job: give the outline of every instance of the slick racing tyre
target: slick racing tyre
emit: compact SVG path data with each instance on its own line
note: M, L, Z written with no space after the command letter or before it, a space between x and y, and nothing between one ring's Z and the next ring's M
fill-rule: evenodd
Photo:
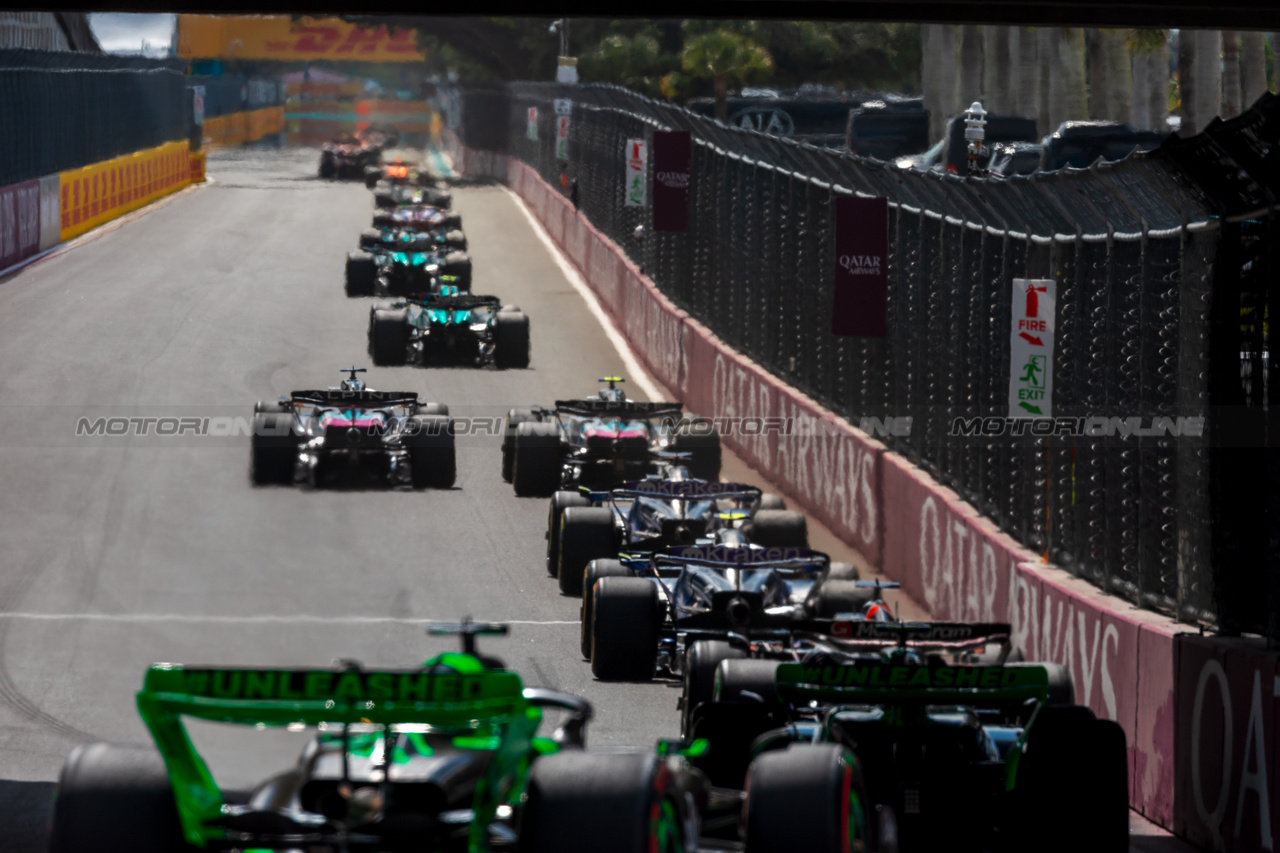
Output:
M382 366L392 366L406 364L410 331L407 315L407 309L375 309L371 311L368 335L369 353L375 365Z
M725 660L747 658L747 652L721 640L698 640L691 644L686 652L683 670L683 693L681 701L681 732L687 736L690 730L693 713L700 704L712 701L715 682L715 676L721 662Z
M564 510L560 527L557 567L557 576L562 594L581 597L584 574L587 564L593 560L613 558L618 554L618 541L615 529L613 510L605 507L569 507Z
M1023 833L1014 837L1037 838L1037 848L1052 853L1064 853L1086 849L1107 853L1123 853L1128 850L1127 744L1124 732L1114 720L1097 720L1088 707L1065 706L1041 706L1027 731L1026 744L1018 761L1014 786L1013 831Z
M443 242L448 249L455 251L465 251L468 247L467 239L463 231L455 228L444 233L443 238Z
M580 614L581 623L580 627L582 655L588 662L591 658L592 636L591 632L594 610L594 590L597 582L604 577L629 577L633 575L620 561L611 559L598 559L590 562L585 570L582 588L582 606Z
M748 853L788 853L801 850L816 853L833 853L874 849L869 826L871 813L859 764L850 752L836 743L794 744L784 750L762 753L751 762L747 776L745 820L745 842Z
M779 495L769 493L761 494L756 510L786 510L787 506L785 500Z
M685 814L686 796L675 790L678 775L668 772L657 755L650 753L595 753L578 750L568 750L535 759L528 776L527 796L520 833L520 849L538 853L597 853L606 847L613 853L674 853L694 850L698 839L685 836L685 827L693 825L694 816Z
M277 399L272 401L258 401L255 403L254 414L261 414L266 413L275 414L280 414L292 411L292 407L280 402Z
M450 412L447 404L436 402L428 402L420 405L418 413L424 415L437 415L448 416Z
M746 531L751 543L767 547L806 547L808 543L807 534L807 522L805 516L797 511L787 510L759 510L751 518Z
M462 218L460 214L454 213L449 213L442 218L441 227L448 229L462 229Z
M472 261L465 252L451 251L444 258L440 264L438 275L443 279L447 276L456 280L450 282L446 282L457 286L461 292L470 292L472 277Z
M527 368L530 360L530 329L528 316L519 311L499 311L495 316L495 338L494 361L498 368Z
M364 171L364 180L367 189L372 190L376 187L379 180L382 174L382 169L379 167L366 167Z
M656 664L660 622L662 616L657 588L652 581L636 577L604 577L595 584L591 631L591 671L600 680L650 681L653 677Z
M393 214L385 211L378 211L373 214L372 222L372 226L379 229L384 228L390 228L395 226L395 222Z
M456 477L456 460L453 422L447 416L435 415L415 415L408 426L411 432L404 437L411 465L411 482L414 489L453 487Z
M337 167L332 157L321 157L318 173L319 177L326 180L333 179L337 173Z
M294 422L292 413L259 413L254 416L251 444L251 475L255 485L280 484L293 484L298 455L299 437L294 428Z
M1023 667L1032 666L1046 669L1049 681L1048 687L1049 705L1054 706L1075 706L1074 682L1069 669L1061 664L1049 663L1026 663L1014 660L1011 655L1010 662L1005 663L1005 667Z
M561 471L563 462L558 423L523 422L517 425L513 449L512 482L516 496L549 496L561 485Z
M377 191L374 197L376 207L383 209L394 209L398 204L395 195L390 192L384 191Z
M554 577L558 575L559 557L560 529L564 512L569 507L588 507L592 504L586 497L575 491L559 490L551 497L548 518L547 545L547 565L548 573Z
M719 433L707 421L692 425L686 424L679 427L675 436L674 451L683 453L688 452L691 456L683 463L692 477L714 482L719 480L721 465L721 446Z
M359 239L359 246L361 250L368 251L382 244L383 240L383 232L377 227L366 229L361 232Z
M519 424L525 422L537 422L538 419L530 408L513 408L509 410L504 428L502 447L502 479L510 484L513 475L516 429ZM554 572L554 562L549 566Z
M61 772L54 801L49 848L50 853L174 853L184 849L178 814L166 765L155 748L95 743L76 747L65 762Z
M348 253L346 264L345 290L348 297L374 296L377 278L377 267L373 256L363 251Z
M815 585L806 600L804 605L812 617L830 619L842 614L857 614L868 603L876 599L877 591L873 588L857 586L855 580L844 580L831 579L822 581Z
M713 699L718 702L746 702L773 707L778 705L776 686L777 660L728 658L720 662L714 682Z
M840 580L847 581L856 581L861 579L859 570L851 564L842 562L831 562L828 567L822 578L823 582Z

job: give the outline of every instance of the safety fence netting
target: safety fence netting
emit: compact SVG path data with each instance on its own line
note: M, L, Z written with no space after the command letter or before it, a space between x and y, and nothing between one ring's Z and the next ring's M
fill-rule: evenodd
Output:
M0 186L11 185L186 138L190 108L183 60L162 60L80 52L0 49Z
M468 147L504 152L532 166L550 185L571 187L581 212L628 253L669 297L735 348L856 425L882 425L909 416L911 429L872 434L957 492L1021 543L1113 594L1192 622L1271 634L1280 593L1270 540L1280 515L1266 422L1277 383L1268 383L1264 314L1272 293L1270 189L1280 192L1275 156L1277 98L1266 96L1240 119L1213 125L1203 135L1114 163L1008 179L921 172L738 128L611 86L520 83L462 99L459 133ZM883 339L840 337L831 334L834 279L834 198L851 194L889 199L889 332ZM1052 424L1047 435L1009 424L1012 281L1016 277L1057 282ZM654 130L688 130L694 140L688 231L654 232L650 208L625 205L626 140L651 139ZM567 147L557 152L557 103L571 102ZM1258 428L1242 436L1234 425L1243 412ZM1241 290L1242 268L1254 283Z

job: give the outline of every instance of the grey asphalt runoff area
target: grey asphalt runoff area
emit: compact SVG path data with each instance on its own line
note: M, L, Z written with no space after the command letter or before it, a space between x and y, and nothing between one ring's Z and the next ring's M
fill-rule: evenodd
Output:
M373 212L371 194L362 184L319 181L314 150L239 149L210 157L211 184L49 257L0 283L0 540L0 849L13 853L43 851L53 783L69 750L87 741L150 742L133 702L146 666L158 661L232 665L328 665L335 657L355 658L370 666L412 666L455 641L425 636L423 620L510 620L511 636L481 642L533 685L584 695L596 706L590 746L645 746L678 732L677 685L596 683L579 652L578 600L562 597L544 567L545 499L518 499L500 477L499 438L491 433L458 437L458 484L450 491L252 487L247 436L76 436L78 422L106 417L249 418L255 400L337 383L345 365L368 366L370 388L418 392L422 399L448 403L455 418L498 419L508 408L590 393L599 376L625 372L623 361L507 191L497 186L458 188L454 194L475 263L474 290L521 306L531 317L533 352L530 370L373 368L365 352L369 301L343 295L343 261ZM293 762L304 734L193 723L192 734L221 784L240 789Z

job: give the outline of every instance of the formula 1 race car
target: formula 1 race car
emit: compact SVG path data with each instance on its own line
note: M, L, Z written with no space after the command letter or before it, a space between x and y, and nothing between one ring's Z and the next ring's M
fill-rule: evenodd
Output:
M1125 733L1115 721L1097 719L1089 708L1076 705L1070 672L1058 664L1010 662L1009 625L954 623L865 623L851 636L848 650L817 649L795 661L725 660L719 666L712 700L693 710L690 736L709 746L695 762L715 787L742 790L747 804L743 824L708 833L731 839L744 831L751 849L768 853L790 851L892 850L910 853L943 849L993 853L1096 850L1117 853L1128 850L1128 771ZM851 644L858 637L871 643L861 650ZM977 649L984 650L976 661L964 660Z
M348 475L371 476L390 485L406 484L416 488L451 488L457 475L453 429L446 404L420 402L415 392L381 392L368 389L356 375L366 368L349 367L342 370L350 375L339 386L321 390L298 390L276 402L259 402L255 408L251 455L252 480L257 484L292 484L298 481L313 486Z
M400 207L389 211L383 210L376 211L372 218L372 226L376 229L393 229L426 232L446 232L456 231L461 235L462 219L460 214L448 212L426 205ZM466 249L465 236L458 248Z
M346 134L322 146L319 175L323 179L342 178L363 178L367 170L378 166L385 148L396 144L398 136L393 129L371 127L355 134Z
M385 295L405 296L433 292L443 285L453 286L464 292L470 292L472 276L472 262L466 252L450 249L448 242L442 242L446 235L421 234L409 231L398 231L369 249L348 253L345 269L345 293L350 297Z
M491 364L500 368L528 368L530 347L529 318L517 306L503 306L499 297L461 293L454 287L442 286L439 293L404 300L371 309L368 336L370 356L377 365L449 363L482 366Z
M586 489L557 491L551 498L548 515L546 562L549 573L558 578L562 593L581 596L585 569L592 560L615 558L621 551L629 554L656 553L669 548L700 544L715 544L726 530L744 531L754 543L772 547L807 546L807 523L804 514L788 510L781 498L747 485L692 479L686 467L671 463L662 474L623 484L618 489L594 492Z
M668 741L647 752L589 752L583 747L592 705L580 698L553 690L524 687L520 675L475 649L476 635L506 634L506 626L469 622L429 627L431 634L462 633L464 651L438 653L416 668L368 669L348 659L320 668L186 666L167 662L149 667L137 696L139 714L154 739L154 747L97 743L74 748L61 770L53 811L50 853L177 853L184 850L291 850L403 853L516 850L534 853L590 853L605 840L622 851L692 851L698 798L705 799L705 780ZM262 728L316 729L295 762L243 794L220 789L187 733L184 718ZM568 718L550 737L539 735L545 710Z
M709 421L684 419L681 404L674 402L639 402L628 399L617 385L625 380L620 377L602 377L609 387L582 400L560 400L551 408L535 407L509 410L503 441L502 474L519 496L549 496L558 489L585 486L592 489L608 489L627 481L643 479L679 457L694 478L718 480L721 458L719 434Z
M740 530L726 530L714 538L715 544L686 546L646 555L621 554L616 559L596 559L587 564L582 585L581 638L583 656L591 661L593 674L604 680L646 680L660 674L683 678L691 699L680 704L692 706L709 697L716 666L704 672L711 658L724 659L749 656L732 652L733 648L771 647L793 655L820 646L824 638L838 631L836 617L852 621L872 593L856 587L856 569L846 564L832 564L827 556L804 547L766 547L749 543ZM692 645L702 640L715 641L728 648L707 647L690 656Z
M366 252L372 252L379 249L390 251L415 251L420 252L465 251L467 243L464 233L459 229L428 229L406 228L395 226L376 226L361 232L359 243L360 249Z
M451 205L452 196L447 190L436 186L414 186L407 184L388 184L380 181L374 188L374 199L376 207L383 209L394 209L398 207L414 205L425 205L441 209L448 209Z

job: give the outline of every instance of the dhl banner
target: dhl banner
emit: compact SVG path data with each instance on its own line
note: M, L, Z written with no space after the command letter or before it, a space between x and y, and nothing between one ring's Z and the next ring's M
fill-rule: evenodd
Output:
M202 135L206 144L212 147L233 147L249 142L255 142L269 134L282 132L284 128L284 106L275 106L249 111L233 113L205 120L202 129Z
M392 30L385 26L365 28L334 18L302 18L296 21L290 16L226 16L179 14L178 20L177 56L191 59L293 60L346 59L371 62L421 62L425 58L416 45L414 32L409 29Z
M66 241L108 221L145 205L190 184L192 171L188 141L175 141L153 148L72 170L60 172L61 241Z

